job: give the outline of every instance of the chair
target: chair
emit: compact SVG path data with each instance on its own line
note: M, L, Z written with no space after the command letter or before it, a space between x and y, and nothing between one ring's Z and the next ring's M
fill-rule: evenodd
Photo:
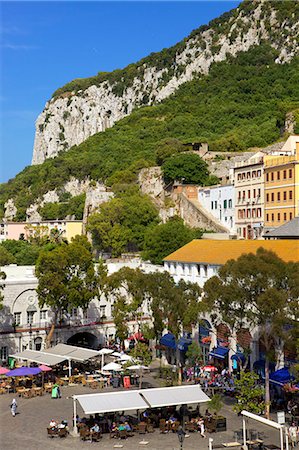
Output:
M119 431L118 435L119 439L127 439L128 436L127 431L128 430L119 430Z
M153 425L154 424L149 423L147 426L147 432L149 433L153 433L155 431Z
M68 433L67 429L65 428L59 428L58 431L58 436L61 438L63 438L67 437Z
M83 377L81 382L83 386L86 386L87 384L87 382L85 378L84 379Z
M167 431L166 424L166 420L164 419L160 419L159 426L160 432L162 433L166 433Z
M99 442L99 441L102 437L100 432L93 432L91 435L91 441L94 442Z
M22 397L25 398L32 398L33 395L32 394L31 390L27 390L29 391L25 391L22 393Z
M141 422L140 424L139 422L138 429L138 433L141 434L146 434L146 432L147 424L145 422Z
M53 438L58 435L58 430L54 428L47 428L47 433L48 437Z
M117 430L113 431L110 431L110 438L118 438L119 434L119 431Z
M91 434L88 428L86 427L82 427L84 428L80 428L80 438L84 441L89 440L91 436Z

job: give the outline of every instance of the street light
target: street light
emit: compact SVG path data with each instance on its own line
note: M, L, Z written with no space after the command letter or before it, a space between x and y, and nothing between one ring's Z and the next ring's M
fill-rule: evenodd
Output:
M180 449L182 450L183 448L183 444L186 432L184 431L182 426L179 426L177 433L179 442L180 444Z

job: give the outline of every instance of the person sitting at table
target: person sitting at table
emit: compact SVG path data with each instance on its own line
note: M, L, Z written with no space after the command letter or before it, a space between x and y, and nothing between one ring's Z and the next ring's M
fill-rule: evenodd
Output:
M58 429L66 429L68 432L68 422L66 420L62 420L60 424L58 424Z
M120 423L120 426L119 424L118 429L119 431L126 430L125 424L124 423Z
M94 422L96 423L92 426L94 427L91 427L90 431L93 433L91 434L98 433L100 432L100 428L97 422Z
M57 430L57 422L53 419L52 418L49 424L49 428L53 430Z
M124 425L124 429L127 431L132 431L132 429L129 423L127 422L125 422Z
M118 428L116 422L113 422L111 428L111 432L117 432L118 430Z

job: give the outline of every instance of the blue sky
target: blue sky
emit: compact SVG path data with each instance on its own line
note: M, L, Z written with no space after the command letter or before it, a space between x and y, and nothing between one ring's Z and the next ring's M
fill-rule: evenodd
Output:
M207 1L175 2L141 1L129 2L125 1L89 2L0 2L0 22L1 31L0 100L0 182L5 182L31 163L36 118L43 109L46 102L57 88L74 79L91 76L100 71L110 71L136 61L152 52L172 45L184 38L194 29L238 5L240 1Z

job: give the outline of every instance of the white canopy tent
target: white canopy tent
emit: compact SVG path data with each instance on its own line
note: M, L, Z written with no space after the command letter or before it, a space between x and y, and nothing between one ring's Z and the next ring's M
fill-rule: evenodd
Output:
M44 364L48 366L53 366L62 362L66 360L66 358L64 357L59 356L45 353L40 351L32 350L24 350L23 352L19 352L11 355L10 356L17 359L26 360L32 362L34 362L40 364Z
M74 413L76 419L77 411L76 400L80 404L85 414L90 414L111 412L136 410L173 405L192 404L204 403L210 401L209 397L202 391L199 385L194 385L190 386L184 386L161 388L157 388L141 390L126 391L81 395L73 395ZM77 433L77 429L76 420L74 420L74 432Z
M140 393L147 403L151 405L151 407L160 407L176 405L189 404L196 404L210 401L209 397L203 392L199 385L193 385L191 386L182 386L162 388L146 389L140 391Z
M105 371L122 371L123 369L121 365L117 363L113 362L109 363L102 367L102 370Z
M105 355L109 355L114 352L113 351L113 350L105 348L101 348L103 349L99 350L99 354L100 354L102 359L101 360L101 368L103 368L104 364L104 359Z
M54 365L66 360L68 360L69 376L71 376L72 367L71 366L71 361L76 361L83 362L89 359L100 355L99 351L97 351L80 347L77 347L64 344L58 344L51 348L40 351L26 350L22 352L15 354L19 356L9 355L21 359L48 365ZM45 361L47 360L50 362L49 364ZM57 361L52 363L51 361ZM37 355L42 355L40 357Z

